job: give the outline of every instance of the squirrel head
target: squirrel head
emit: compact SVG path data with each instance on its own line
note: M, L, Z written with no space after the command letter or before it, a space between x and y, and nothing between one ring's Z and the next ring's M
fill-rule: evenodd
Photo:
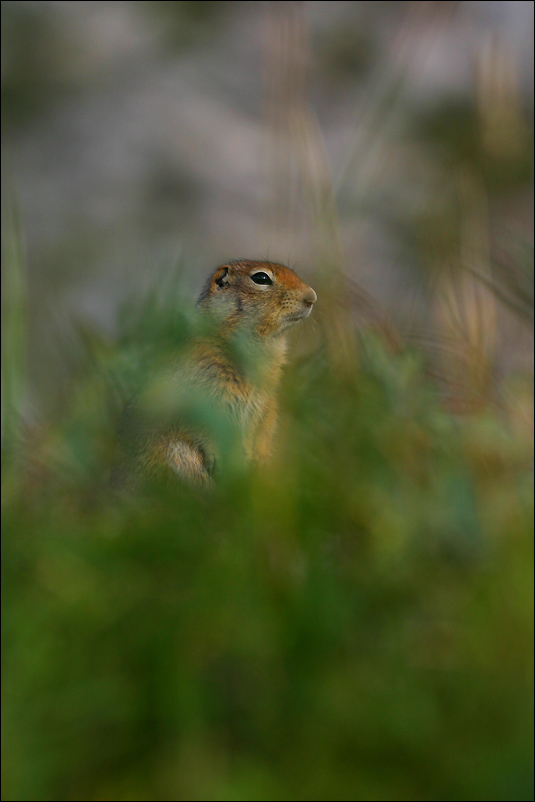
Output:
M208 281L199 299L199 304L202 309L209 311L220 319L228 331L247 330L252 332L261 339L269 338L279 334L295 323L309 316L317 297L315 291L301 280L292 270L280 264L264 261L240 260L224 264L217 268Z

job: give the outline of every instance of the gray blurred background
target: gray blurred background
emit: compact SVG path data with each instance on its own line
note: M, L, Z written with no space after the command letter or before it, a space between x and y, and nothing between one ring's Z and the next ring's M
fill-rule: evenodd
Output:
M17 200L25 245L31 317L30 369L34 397L46 405L60 392L65 373L57 343L69 335L68 319L82 320L112 335L118 303L158 280L160 272L181 260L187 267L188 289L194 296L208 272L225 259L266 257L288 263L311 281L321 262L335 261L377 301L404 335L432 341L451 335L451 315L440 300L461 293L465 312L478 307L476 324L493 343L484 350L497 372L530 371L534 351L528 311L514 309L495 293L481 294L503 269L517 271L516 254L533 243L533 2L503 2L42 2L2 2L2 153L3 203ZM486 282L466 287L466 276L478 275Z

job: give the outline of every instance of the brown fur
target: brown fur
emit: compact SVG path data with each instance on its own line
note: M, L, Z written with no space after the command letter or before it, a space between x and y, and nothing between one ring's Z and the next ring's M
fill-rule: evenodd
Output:
M277 417L276 392L286 357L286 331L289 326L310 314L317 294L291 270L279 264L260 261L241 260L222 265L213 273L199 299L199 310L207 325L207 332L196 339L186 353L182 353L170 370L165 391L179 403L184 392L212 406L215 413L226 415L240 433L242 456L248 461L265 462L269 457ZM214 463L218 458L218 448L208 432L180 427L172 427L150 439L145 450L145 463L150 469L165 464L190 481L204 484L210 483ZM258 285L250 277L264 271L273 280L271 285Z

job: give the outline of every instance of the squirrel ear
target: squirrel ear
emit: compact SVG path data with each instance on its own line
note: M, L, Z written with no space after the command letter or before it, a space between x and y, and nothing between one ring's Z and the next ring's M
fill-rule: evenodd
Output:
M213 280L214 284L221 288L229 284L229 280L228 276L229 268L226 266L219 268L215 275Z

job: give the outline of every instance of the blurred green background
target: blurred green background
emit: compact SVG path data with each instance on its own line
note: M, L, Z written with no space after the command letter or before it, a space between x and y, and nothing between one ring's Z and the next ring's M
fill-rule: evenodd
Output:
M3 799L234 799L533 799L533 4L528 2L164 2L2 2L2 255ZM313 320L294 333L273 463L267 471L230 470L211 493L200 493L164 475L145 482L135 497L117 497L108 486L121 414L130 393L152 380L151 365L172 353L192 334L192 300L214 265L237 256L287 262L319 292Z

